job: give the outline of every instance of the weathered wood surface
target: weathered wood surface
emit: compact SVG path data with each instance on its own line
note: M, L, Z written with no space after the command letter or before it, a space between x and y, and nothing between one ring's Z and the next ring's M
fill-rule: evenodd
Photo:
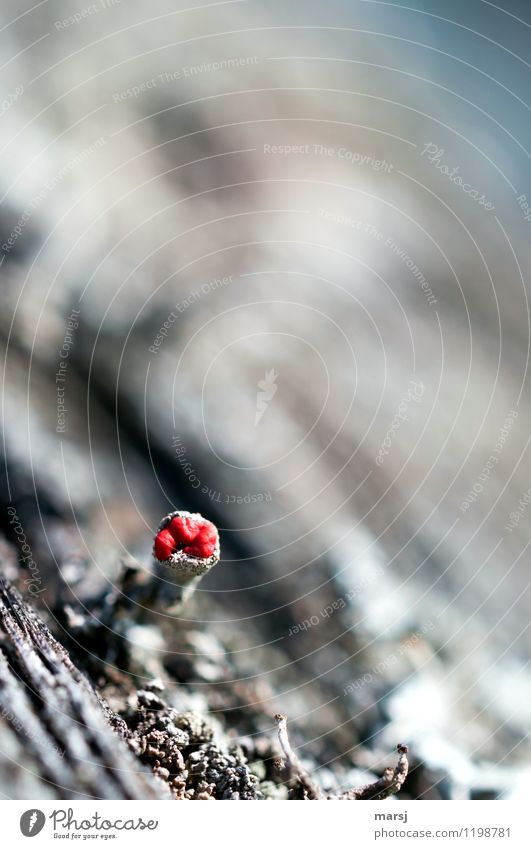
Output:
M121 716L113 712L42 621L5 579L0 577L0 729L2 736L0 771L5 794L13 798L56 797L62 799L92 798L109 799L228 799L237 800L279 798L326 799L327 795L311 777L289 745L285 717L280 717L279 739L286 762L278 764L268 740L246 740L243 747L234 744L230 730L192 710L187 712L170 707L161 692L168 688L158 678L148 683L146 689L134 690L134 675L122 670L115 683L114 701L121 706ZM358 799L385 798L401 789L407 774L407 748L399 747L399 765L373 784L331 794L327 798ZM86 652L98 647L94 621L78 618L77 626L71 621L73 639L84 635ZM146 674L149 662L131 646L127 652L128 666ZM103 673L106 661L105 655L90 665ZM108 617L106 625L120 631L119 612L113 622ZM139 638L141 629L135 625L135 634Z
M479 217L447 181L426 193L398 173L419 174L419 145L433 134L433 124L417 110L419 94L393 75L387 96L407 105L407 121L364 98L338 93L364 88L351 63L303 64L300 78L263 57L313 51L318 32L252 29L263 19L248 3L210 9L206 19L178 14L178 49L158 50L173 23L174 4L163 0L164 22L139 28L128 3L91 19L91 47L85 25L57 34L46 3L2 32L13 57L6 86L36 81L1 118L9 144L0 159L0 176L8 193L0 208L2 244L34 197L46 191L1 267L0 343L5 367L0 525L19 555L9 575L40 610L59 639L117 711L157 670L168 682L171 704L180 710L220 711L224 734L271 740L276 712L289 715L293 738L329 787L350 788L354 768L379 772L400 740L410 743L413 768L403 793L436 798L509 793L529 761L530 600L527 552L530 510L509 534L503 528L529 486L527 444L531 414L526 367L528 331L526 301L510 250L517 253L524 279L530 277L527 232L517 229L509 246L487 216ZM124 558L149 569L152 532L165 512L176 508L201 511L221 528L222 560L178 621L161 615L141 656L129 656L136 616L129 609L124 628L93 633L103 665L76 643L76 629L95 599L113 591ZM160 73L211 59L211 39L196 39L205 29L245 30L245 52L261 60L242 70L157 87L155 95L115 102L113 95ZM336 157L267 157L264 143L340 145L394 163L391 174L345 167ZM418 262L437 296L435 312L403 262L379 242L323 217L323 210L371 223ZM38 792L38 773L23 770L22 741L5 723L1 792ZM491 456L507 416L518 401L518 414L478 501L461 513L460 506ZM381 468L374 461L413 378L425 386L421 404L412 403ZM386 49L354 31L357 24L343 9L349 27L347 51L388 64ZM258 427L254 427L258 383L274 368L279 388ZM68 335L65 432L58 432L57 377ZM149 350L172 310L179 314L155 354ZM466 222L482 250L467 240L444 202ZM286 22L291 4L278 3L267 22ZM461 171L476 167L476 149L462 148ZM225 45L226 56L244 49L236 36ZM152 48L138 52L136 38L141 29ZM13 18L28 10L18 1L8 5ZM503 208L507 229L520 210ZM18 50L50 31L30 52ZM437 128L450 123L441 105ZM110 20L121 36L109 37Z
M87 797L135 799L168 798L168 793L143 770L119 734L125 728L103 703L87 679L72 662L66 650L55 640L46 626L24 602L19 594L0 579L0 699L2 722L2 739L9 728L18 742L18 760L2 761L4 775L3 790L4 795L11 784L5 780L10 773L15 779L10 794L12 798L28 798L22 788L26 781L33 797L48 792L61 798L83 798Z

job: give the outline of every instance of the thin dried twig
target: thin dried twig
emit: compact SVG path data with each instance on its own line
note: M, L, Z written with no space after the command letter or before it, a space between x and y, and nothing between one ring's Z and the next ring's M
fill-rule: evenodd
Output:
M277 724L279 742L284 755L286 765L291 774L299 783L303 791L306 798L314 800L325 798L324 794L303 767L298 756L291 747L289 740L287 729L287 717L278 713L275 717Z
M383 776L373 783L349 790L337 797L343 800L383 800L394 794L399 792L408 774L408 758L407 760L408 747L403 744L398 744L397 749L399 757L396 767L394 769L388 768L385 770Z
M408 774L407 744L398 744L397 749L399 756L395 769L387 768L380 779L370 784L348 790L338 795L330 795L326 796L303 767L297 755L291 747L287 730L287 717L279 714L274 717L277 724L279 742L283 752L286 765L292 778L297 779L306 799L371 800L383 800L394 794L399 792Z

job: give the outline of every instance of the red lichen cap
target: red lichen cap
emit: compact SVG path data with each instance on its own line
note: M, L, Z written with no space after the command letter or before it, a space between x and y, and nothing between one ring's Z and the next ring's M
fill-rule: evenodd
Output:
M161 562L176 568L183 568L194 574L202 574L214 565L219 559L220 555L218 531L213 523L205 519L199 514L194 514L183 511L176 511L165 516L160 525L154 541L154 557Z

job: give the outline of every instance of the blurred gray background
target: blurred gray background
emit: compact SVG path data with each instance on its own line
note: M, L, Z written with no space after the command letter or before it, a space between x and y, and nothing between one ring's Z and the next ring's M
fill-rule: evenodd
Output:
M16 508L39 569L41 599L51 605L64 585L81 602L118 573L121 556L149 563L152 532L168 509L198 510L221 527L223 561L203 583L188 627L222 639L243 680L259 680L265 703L289 715L305 744L327 769L389 750L403 738L432 772L418 795L449 797L525 794L529 781L531 700L529 554L529 320L528 297L531 187L529 173L531 10L526 2L416 2L415 8L387 2L133 2L117 1L15 3L2 11L0 218L3 373L3 531L14 542L8 506Z

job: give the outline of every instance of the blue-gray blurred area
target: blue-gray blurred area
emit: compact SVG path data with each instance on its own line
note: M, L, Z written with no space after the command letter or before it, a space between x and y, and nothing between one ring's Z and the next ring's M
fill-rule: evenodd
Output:
M202 584L188 626L222 640L242 680L259 679L266 705L288 715L330 783L335 769L374 765L402 739L410 743L421 777L411 792L421 798L516 797L529 791L531 714L529 534L531 519L528 280L531 236L530 119L531 7L525 2L292 2L161 0L148 4L112 0L24 3L14 0L2 10L0 204L1 288L0 332L4 351L2 527L15 543L6 508L15 505L43 577L44 598L49 605L66 586L76 604L115 578L125 555L149 564L153 530L168 509L199 510L221 528L223 561Z

